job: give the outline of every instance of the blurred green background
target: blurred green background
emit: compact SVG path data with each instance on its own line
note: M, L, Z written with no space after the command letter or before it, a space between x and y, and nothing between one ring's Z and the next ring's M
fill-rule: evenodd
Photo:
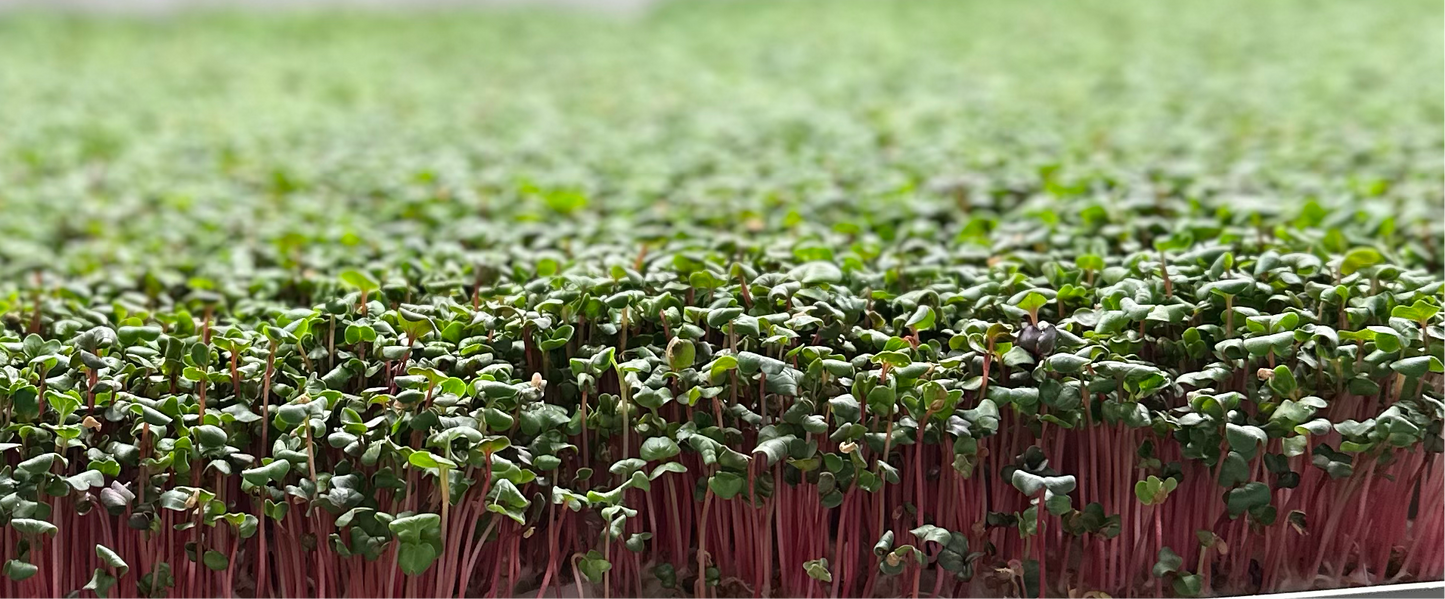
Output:
M1442 5L1438 2L735 2L664 2L642 12L614 13L529 7L477 10L247 12L235 9L154 14L63 14L20 10L0 16L0 254L14 270L42 261L75 271L144 262L206 264L241 244L264 249L283 242L344 246L397 237L460 239L488 235L485 223L600 218L629 213L744 233L808 221L845 221L887 206L901 214L941 210L935 189L959 179L1060 197L1090 196L1111 203L1159 193L1288 219L1305 201L1360 210L1356 218L1393 219L1389 229L1426 240L1439 236L1442 189Z

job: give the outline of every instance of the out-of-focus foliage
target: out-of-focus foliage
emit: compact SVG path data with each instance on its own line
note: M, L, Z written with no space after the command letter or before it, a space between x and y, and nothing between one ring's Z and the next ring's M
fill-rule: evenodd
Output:
M920 216L962 229L970 220L954 208L960 196L985 213L1070 226L1085 218L1130 227L1141 210L1163 220L1227 209L1235 222L1302 223L1339 228L1354 242L1378 239L1413 260L1439 266L1441 171L1441 8L1431 3L1192 3L1175 7L1146 2L995 5L991 3L750 3L670 4L635 18L525 11L442 14L193 15L174 18L6 17L0 21L0 205L0 252L10 285L30 269L132 276L147 268L211 277L296 262L322 271L379 257L393 261L436 244L499 245L525 238L620 240L631 234L671 235L685 222L742 234L807 232L843 225L906 227ZM608 222L620 213L637 214L641 222Z

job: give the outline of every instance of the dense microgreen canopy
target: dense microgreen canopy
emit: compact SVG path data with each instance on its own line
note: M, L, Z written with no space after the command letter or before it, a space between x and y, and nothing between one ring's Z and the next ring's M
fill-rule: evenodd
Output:
M26 18L0 22L0 154L0 452L0 596L508 596L519 594L751 596L1204 595L1441 578L1445 525L1440 133L1438 105L1440 56L1399 40L1402 27L1439 48L1439 6L1186 6L1062 6L1046 17L977 4L859 4L842 13L791 4L670 6L633 21L554 15L284 17L186 16L154 23ZM1101 31L1133 30L1137 49ZM1018 43L1035 26L1050 42ZM1201 82L1202 63L1228 67Z

